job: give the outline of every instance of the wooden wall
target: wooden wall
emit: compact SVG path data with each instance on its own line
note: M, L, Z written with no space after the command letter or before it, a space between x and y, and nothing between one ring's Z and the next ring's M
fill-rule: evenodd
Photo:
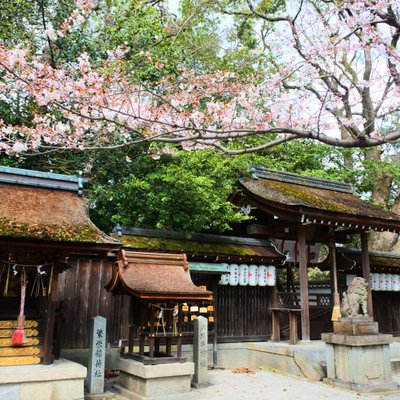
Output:
M58 298L60 306L60 312L58 316L58 341L61 349L68 349L87 348L89 344L89 332L91 318L97 315L107 318L108 325L107 341L113 346L118 345L118 339L128 339L128 327L131 311L130 297L126 295L112 295L103 288L111 278L112 268L112 261L93 258L70 259L71 268L59 276ZM269 339L271 334L271 316L267 309L272 305L274 288L264 287L237 286L235 287L218 285L216 293L216 306L218 341L223 342L262 340ZM374 317L379 324L380 332L400 336L400 292L373 292ZM331 331L330 313L311 312L311 333L312 339L320 339L320 333ZM204 279L209 289L213 290L215 286L215 279L210 280ZM285 321L282 321L282 337L285 338ZM193 280L198 284L202 283L203 279L197 277Z
M219 285L217 289L217 316L218 320L217 324L218 340L220 342L227 341L245 340L247 341L268 339L271 334L271 312L268 312L268 308L271 307L272 297L274 288L257 286L253 287L247 286L223 286Z
M125 295L113 296L103 288L109 282L112 272L112 262L105 260L93 258L69 259L71 268L59 275L58 288L59 313L58 318L58 331L60 348L69 349L85 348L89 347L89 334L91 318L98 315L107 318L107 341L112 345L116 345L119 339L128 338L128 324L130 312L130 297Z
M374 316L374 320L378 322L379 330L382 333L390 333L396 336L400 336L400 292L384 291L381 292L377 291L373 291L372 293Z
M108 319L107 340L113 347L117 345L119 339L127 339L131 308L130 297L126 295L112 295L103 288L111 278L112 268L112 262L94 258L69 259L71 268L59 276L58 297L60 311L58 319L58 336L57 340L61 349L68 349L87 348L89 344L90 319L98 314ZM218 322L218 341L223 342L242 340L261 340L269 338L271 333L271 323L270 314L267 310L272 301L273 288L263 287L217 286L216 306ZM207 279L209 290L214 288ZM196 276L194 280L197 284L201 284Z

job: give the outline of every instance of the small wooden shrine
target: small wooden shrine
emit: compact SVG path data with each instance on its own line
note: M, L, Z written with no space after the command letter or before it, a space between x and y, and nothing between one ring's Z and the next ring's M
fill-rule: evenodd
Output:
M307 268L309 264L310 246L320 243L327 245L329 249L329 263L331 275L331 298L327 305L332 311L332 321L338 317L340 301L337 274L335 243L348 243L354 235L359 235L361 242L360 260L363 278L370 282L370 265L367 236L369 231L385 231L400 232L400 215L383 210L364 201L355 194L352 187L345 183L258 168L251 168L251 177L240 180L240 190L232 198L232 202L244 208L249 209L257 221L242 225L248 235L283 242L292 241L295 245L287 266L299 269L300 297L295 292L279 293L276 306L279 311L293 311L291 331L295 334L296 316L300 316L301 326L301 338L306 341L311 339L310 321L313 316L308 284ZM368 314L373 315L371 290L369 286Z
M58 275L69 267L67 258L73 254L96 254L104 256L111 250L120 248L119 243L96 228L89 219L87 206L82 197L82 179L78 177L12 168L0 166L0 366L8 366L38 364L51 364L53 360L53 337L56 314ZM16 331L23 336L16 341Z
M132 294L132 312L128 343L128 352L123 356L135 359L147 364L153 364L183 361L181 351L183 338L187 332L187 326L196 319L198 315L208 316L209 321L213 321L213 299L212 292L194 285L190 276L189 267L185 254L151 253L121 250L113 272L113 277L105 288L115 294L122 293ZM172 347L173 343L178 347L176 356L172 354ZM134 352L134 340L138 341L139 348L138 352ZM165 345L165 351L161 351L161 345ZM149 351L145 351L147 345Z
M254 341L270 339L270 313L266 312L273 304L275 289L272 285L260 285L248 279L244 282L229 284L222 284L221 275L230 274L231 268L246 269L251 276L250 264L254 270L257 265L266 270L266 266L279 266L285 262L285 256L277 250L271 241L245 237L195 233L189 238L181 232L134 228L125 226L115 226L116 238L123 243L124 248L134 251L182 253L186 254L193 282L199 286L205 286L213 292L213 307L212 322L209 321L208 331L214 346L214 363L217 363L217 342Z

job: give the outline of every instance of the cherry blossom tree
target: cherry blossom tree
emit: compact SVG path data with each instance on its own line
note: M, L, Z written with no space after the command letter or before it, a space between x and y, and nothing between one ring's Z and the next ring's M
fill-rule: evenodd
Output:
M56 148L96 149L129 146L146 141L163 144L178 144L187 149L213 146L227 153L237 154L262 150L303 137L339 147L371 147L396 142L400 137L397 120L400 104L399 38L400 24L397 6L387 1L302 1L285 15L270 15L264 12L262 2L257 5L248 0L247 6L238 11L222 4L224 12L252 16L274 24L275 28L264 39L265 50L272 54L272 67L264 73L244 79L231 73L217 72L205 75L183 69L178 77L167 77L153 84L133 85L129 75L135 73L124 68L124 56L130 49L122 46L110 52L108 60L101 65L93 65L86 54L55 69L39 55L33 53L28 46L9 48L4 45L0 46L1 95L12 97L23 92L35 105L35 115L28 124L16 126L0 122L0 150L7 153L48 150ZM73 13L58 29L48 28L47 35L50 40L58 40L81 25L94 8L92 1L79 0ZM151 62L152 54L144 51L143 56Z

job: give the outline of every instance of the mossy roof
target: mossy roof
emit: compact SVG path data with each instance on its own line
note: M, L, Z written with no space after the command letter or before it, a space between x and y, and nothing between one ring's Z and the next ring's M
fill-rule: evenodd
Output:
M186 239L187 240L133 235L122 235L117 237L122 243L124 247L145 251L154 251L177 252L194 255L202 255L242 257L273 258L278 260L284 257L278 253L272 248L268 248L261 246L254 246L239 244L197 241Z
M4 238L9 240L26 239L40 240L57 242L88 243L118 246L118 242L101 231L92 223L89 217L87 204L83 198L78 196L76 192L38 187L5 184L0 184L0 238Z
M328 187L325 189L321 186L317 187L278 180L263 178L253 179L247 178L240 181L241 185L246 191L265 203L277 206L282 205L291 208L295 212L307 214L307 213L318 212L318 213L329 212L331 216L339 216L342 220L348 216L367 219L366 223L370 223L372 219L383 221L390 222L392 226L400 229L400 216L396 214L374 206L364 201L352 193L344 191L338 191Z

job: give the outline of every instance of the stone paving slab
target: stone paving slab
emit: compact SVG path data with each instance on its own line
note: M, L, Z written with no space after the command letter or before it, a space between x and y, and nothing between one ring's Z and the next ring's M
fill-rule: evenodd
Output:
M377 394L364 394L333 387L325 383L312 381L305 379L282 374L267 370L255 370L254 374L245 373L241 374L235 374L230 370L220 370L216 371L209 371L209 381L213 384L206 388L198 389L193 389L185 398L185 400L245 400L249 399L254 400L304 400L400 400L400 390L397 392ZM115 400L127 400L119 395L115 395Z

